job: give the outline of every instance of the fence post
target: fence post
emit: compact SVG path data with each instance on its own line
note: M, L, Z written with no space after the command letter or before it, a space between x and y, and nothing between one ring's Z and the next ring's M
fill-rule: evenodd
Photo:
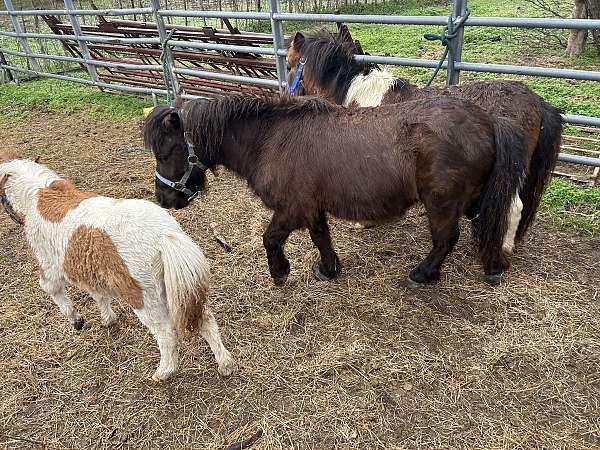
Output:
M281 21L273 19L273 14L280 12L280 7L279 0L269 0L271 20L271 26L273 37L273 45L275 52L277 74L280 93L283 93L287 78L286 67L286 57L277 54L278 50L282 49L285 50L283 30Z
M457 32L457 36L449 41L450 50L448 56L447 74L446 85L455 85L459 83L460 71L455 66L455 62L460 62L462 58L462 50L464 39L464 26L461 26ZM455 22L457 18L465 15L467 8L467 0L453 0L453 9L452 18Z
M156 23L162 50L163 76L167 90L172 87L174 95L180 95L180 88L173 66L174 65L171 48L168 43L168 36L163 18L159 13L160 9L161 9L160 0L152 0L152 5L153 15Z
M81 28L78 18L75 14L69 14L70 21L73 29L74 35L79 38L83 35ZM91 55L86 41L78 40L78 45L81 52L82 56L85 60L92 60ZM96 69L93 65L86 63L86 67L92 81L94 82L98 82L98 75ZM67 10L71 10L75 9L73 2L73 0L64 0L64 5Z
M22 51L28 55L27 58L30 64L32 69L39 72L41 71L40 67L36 59L31 56L32 51L26 38L25 39L22 35L23 32L16 16L10 13L15 11L12 0L4 0L4 2L6 9L9 13L12 24L17 35L17 39L21 47Z

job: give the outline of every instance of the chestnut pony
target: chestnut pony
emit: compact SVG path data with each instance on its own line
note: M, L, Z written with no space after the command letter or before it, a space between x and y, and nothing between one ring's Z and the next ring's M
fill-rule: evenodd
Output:
M374 108L347 109L318 98L263 99L241 95L231 95L211 101L203 100L191 101L180 107L160 106L154 109L144 124L145 146L154 152L157 163L156 194L158 202L165 208L184 208L204 185L206 170L221 164L246 180L253 191L274 214L263 236L271 276L276 284L284 284L291 268L282 248L290 232L306 227L320 253L321 261L314 271L318 278L334 278L340 271L341 265L332 246L326 213L349 221L388 220L401 216L407 208L419 201L424 205L428 216L433 244L431 252L410 274L407 284L414 287L439 279L441 264L459 239L459 218L477 203L479 212L474 231L487 281L495 285L508 265L507 255L512 249L522 207L518 194L526 173L527 145L522 130L506 119L494 117L475 105L461 100L441 97L416 100Z
M522 83L513 81L499 80L480 81L442 88L435 87L419 88L385 70L381 70L373 65L355 61L354 54L363 54L362 50L350 37L347 27L343 26L337 34L324 30L309 34L296 33L288 50L289 90L294 95L319 95L335 103L349 106L354 105L362 107L404 102L420 98L447 96L471 101L493 115L508 117L526 135L529 171L519 194L524 206L516 237L517 241L522 239L535 216L545 187L552 173L560 148L562 129L560 111L542 99Z

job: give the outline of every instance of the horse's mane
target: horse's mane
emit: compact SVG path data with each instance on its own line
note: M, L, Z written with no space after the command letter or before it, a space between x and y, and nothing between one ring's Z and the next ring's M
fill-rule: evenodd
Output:
M258 117L262 121L267 121L274 117L291 117L298 118L336 111L339 107L323 99L315 97L309 97L291 98L287 97L275 98L268 98L239 94L235 94L219 98L212 101L200 100L193 100L186 103L182 109L182 115L186 124L186 130L190 135L195 145L201 145L209 155L213 155L221 145L225 129L231 122L237 120L242 121Z
M264 121L276 116L291 116L299 118L303 116L331 112L335 111L339 107L323 99L315 97L306 97L292 98L288 97L274 98L269 98L240 94L234 94L211 100L202 99L188 101L180 108L174 108L164 105L156 107L146 119L143 128L144 146L153 151L160 148L165 137L165 132L163 123L166 116L177 110L184 121L185 130L195 144L203 147L209 156L215 153L221 145L225 128L232 120L242 120L250 118L259 118Z
M381 70L374 64L354 60L354 54L364 54L361 47L349 38L348 34L343 32L333 33L324 29L312 33L306 34L302 45L298 51L302 56L306 57L307 63L305 71L309 71L311 78L320 89L328 90L330 98L334 99L336 103L343 104L353 79L358 75L367 75L374 70ZM402 78L397 78L392 89L402 91L410 88L410 82Z
M354 77L360 74L368 74L374 66L366 63L355 61L353 57L357 50L356 45L343 35L322 29L313 33L306 34L303 45L299 53L307 59L307 69L316 84L322 87L326 87L334 83L336 88L334 93L336 102L342 104L347 88Z
M160 148L165 135L163 125L164 118L174 110L169 105L161 105L154 108L145 120L143 127L143 139L145 148L153 152Z
M38 163L29 159L15 159L1 164L0 174L5 174L19 178L21 183L25 184L30 183L36 186L44 186L55 180L62 179L53 170L46 166Z
M9 176L13 187L16 191L23 201L30 201L36 196L39 189L47 187L53 182L63 179L48 167L28 159L16 159L0 164L0 181L5 175Z

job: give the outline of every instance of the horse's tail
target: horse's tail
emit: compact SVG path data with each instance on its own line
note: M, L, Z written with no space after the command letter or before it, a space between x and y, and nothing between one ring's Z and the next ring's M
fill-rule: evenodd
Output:
M156 273L162 273L170 315L178 332L193 331L199 327L203 318L206 298L208 293L209 277L209 266L200 248L188 236L181 232L172 232L165 235L159 243L160 253L159 269Z
M530 162L528 175L520 192L520 196L523 203L523 209L516 237L520 241L524 236L535 217L542 195L554 169L560 149L562 129L562 122L559 110L552 105L542 100L541 105L541 126L538 141Z
M500 117L495 118L494 129L496 156L494 165L480 197L479 216L474 223L474 230L481 256L484 261L498 257L503 268L508 266L504 253L511 253L522 209L522 205L519 195L525 176L526 161L528 156L525 137L522 131L507 119Z

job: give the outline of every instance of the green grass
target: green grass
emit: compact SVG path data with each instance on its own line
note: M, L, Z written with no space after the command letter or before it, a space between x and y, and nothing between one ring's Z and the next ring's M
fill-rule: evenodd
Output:
M16 324L15 322L9 319L4 319L0 324L0 330L3 329L8 330L14 328Z
M37 110L51 112L64 112L87 111L95 118L119 121L141 116L143 108L151 105L151 101L147 98L143 99L132 95L115 95L114 93L102 92L95 88L70 82L52 79L38 79L24 82L19 85L7 84L0 86L0 118L6 120L26 118L32 110ZM82 77L81 73L75 76Z
M582 187L570 181L559 178L554 178L551 182L543 198L541 208L541 212L555 224L565 228L574 228L581 231L590 236L600 236L600 188L596 187Z

